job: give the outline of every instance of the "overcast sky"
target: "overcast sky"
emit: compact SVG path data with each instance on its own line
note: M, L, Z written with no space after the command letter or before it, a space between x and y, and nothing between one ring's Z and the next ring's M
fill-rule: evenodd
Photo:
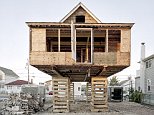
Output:
M29 29L25 22L36 22L34 21L41 22L57 22L61 20L66 14L80 2L81 2L97 17L104 23L116 23L123 22L127 23L128 22L135 23L132 29L131 46L131 66L118 74L125 75L135 75L136 69L138 69L138 62L140 58L140 47L141 42L145 42L146 48L146 56L152 55L154 52L154 40L153 36L154 32L154 0L0 0L0 66L12 69L20 75L22 76L25 72L25 67L28 56L29 48ZM33 72L31 73L36 73L35 69ZM32 71L34 69L31 67ZM43 73L38 73L41 74Z

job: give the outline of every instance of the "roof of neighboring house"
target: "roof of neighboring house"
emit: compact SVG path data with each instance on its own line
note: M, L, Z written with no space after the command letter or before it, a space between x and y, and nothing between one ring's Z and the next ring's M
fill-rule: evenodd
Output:
M99 23L101 23L101 22L91 11L90 13L90 9L89 11L81 2L69 12L60 22L63 22L69 18L79 7L81 7L91 16Z
M18 80L11 82L4 85L21 85L28 84L28 81L22 80Z
M5 73L5 75L17 78L19 77L16 73L9 69L2 67L0 67L0 70Z
M154 54L151 55L146 58L142 60L145 61L146 61L150 59L154 58Z
M45 83L51 82L53 80L47 80L49 81L45 81Z
M119 83L120 86L129 81L130 80L124 80Z
M139 79L141 77L139 76L137 77L135 77L135 79Z

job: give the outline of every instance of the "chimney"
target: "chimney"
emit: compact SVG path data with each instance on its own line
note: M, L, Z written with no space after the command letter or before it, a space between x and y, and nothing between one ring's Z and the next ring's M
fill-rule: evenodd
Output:
M144 44L146 43L141 43L141 62L145 57L145 45Z

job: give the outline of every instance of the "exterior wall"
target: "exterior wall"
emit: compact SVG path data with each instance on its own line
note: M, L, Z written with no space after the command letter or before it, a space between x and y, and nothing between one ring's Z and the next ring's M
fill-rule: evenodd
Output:
M82 84L78 82L74 82L74 95L81 95L81 88Z
M103 64L108 65L122 65L126 66L130 65L130 53L129 53L125 52L127 53L115 52L110 52L106 53L108 52L104 53L106 52L102 53L98 52L94 52L94 64L99 65L105 65Z
M46 52L46 29L35 28L31 28L31 43L30 48L31 46L30 59L30 63L33 65L71 65L75 63L73 59L72 58L72 52ZM94 64L107 65L120 65L129 66L130 64L130 40L131 34L130 29L121 29L121 38L120 49L120 53L119 51L115 52L94 52Z
M30 55L30 63L33 65L71 65L75 63L75 62L72 58L72 53L70 52L31 52ZM130 53L123 53L117 52L119 53L113 52L106 53L104 52L94 52L94 64L99 65L105 65L103 64L110 65L122 65L126 66L130 65Z
M5 85L6 84L10 82L12 82L18 79L16 78L11 76L5 75L5 73L4 72L0 70L0 93L8 93L8 91Z
M84 9L80 7L80 8L76 10L77 11L73 13L68 19L63 22L66 23L71 23L71 21L72 19L75 24L75 17L79 15L84 15L85 17L85 23L97 23L97 21L87 13Z
M53 91L52 84L52 80L49 81L45 83L46 90L46 94L49 94L50 91Z
M136 77L135 80L135 90L140 91L140 77Z
M131 30L129 29L122 29L121 32L121 46L120 51L123 52L130 52L131 46Z
M4 74L4 72L0 70L0 82L3 81L4 81L5 72Z
M72 58L72 53L70 52L34 52L30 53L30 63L33 65L71 65L75 62L74 61Z
M7 88L5 84L10 83L8 82L12 82L18 79L10 76L4 76L4 79L2 80L0 80L0 93L8 93L8 92ZM13 90L14 90L14 89L13 88Z
M29 48L33 51L46 51L46 29L42 29L38 28L37 29L33 28L31 28L31 39L30 37L31 41L30 39L31 43L31 48Z
M21 85L5 85L5 87L4 87L6 92L10 94L11 93L20 93L21 91Z
M151 62L152 62L151 68L150 66L149 68L145 68L145 93L154 94L154 57ZM148 91L148 87L147 80L150 80L151 81L150 90L151 91ZM146 62L144 62L145 66L146 67Z

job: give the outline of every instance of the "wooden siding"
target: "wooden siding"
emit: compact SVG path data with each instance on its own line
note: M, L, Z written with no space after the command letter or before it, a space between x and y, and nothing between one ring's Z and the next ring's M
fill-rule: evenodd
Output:
M34 52L30 53L30 64L33 65L71 65L75 62L74 61L72 58L72 53L70 52Z
M121 50L119 51L124 52L130 52L131 46L131 30L129 29L122 29L121 32L121 49L120 47Z
M112 65L110 66L117 65L122 65L129 66L130 64L130 53L125 52L127 53L115 52L110 52L106 53L94 52L94 65Z
M31 47L33 48L29 48L33 51L46 51L46 29L34 28L32 28L31 31L32 32L31 35L32 33L31 37L33 37L29 39L33 39L29 41L33 42L31 44L33 45Z
M70 52L34 52L30 53L30 64L33 65L71 65L75 64L75 62L72 58L72 53ZM94 52L94 65L100 66L104 65L111 66L120 65L129 66L130 64L130 53L123 53L117 52L119 53L114 52L102 53L98 52ZM77 63L76 64L77 66Z

